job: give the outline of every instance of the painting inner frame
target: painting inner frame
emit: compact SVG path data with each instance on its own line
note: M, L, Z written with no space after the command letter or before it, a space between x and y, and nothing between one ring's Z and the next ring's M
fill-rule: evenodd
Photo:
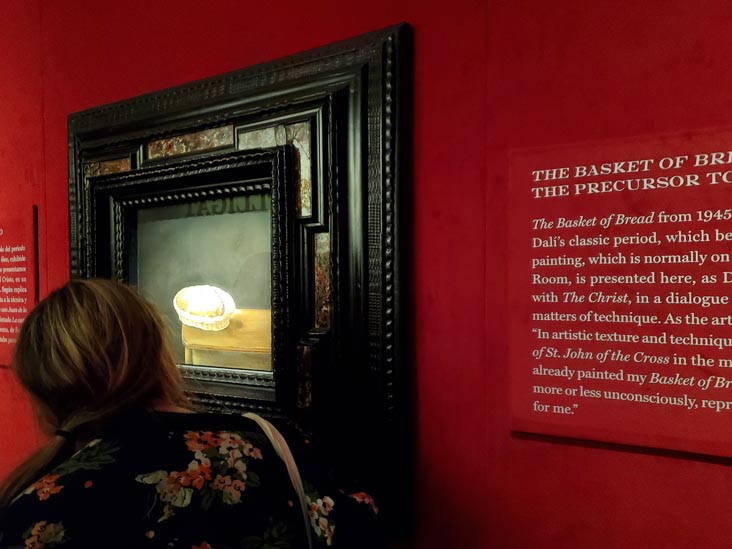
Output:
M89 233L89 244L93 261L90 265L91 276L110 277L135 285L140 283L140 220L157 220L172 212L182 214L183 222L204 217L227 220L224 226L234 237L243 230L242 238L249 238L241 221L253 212L236 212L236 204L258 205L255 214L266 217L267 229L260 227L259 262L263 277L259 287L269 285L270 296L258 296L254 307L237 312L234 305L230 322L243 323L242 330L229 332L227 341L237 340L235 349L223 349L207 344L207 332L191 326L173 324L173 337L190 340L183 345L183 359L179 365L191 390L224 397L231 391L239 397L274 403L287 389L294 390L293 369L282 366L291 363L293 352L290 309L287 304L291 278L292 246L292 153L290 146L274 149L234 152L208 159L189 157L175 163L90 178L86 190L88 223L98 229ZM187 265L172 255L168 264L149 253L147 259L156 263L159 277L168 268L187 270L197 268L190 261ZM258 327L270 333L259 335L261 356L254 356L250 349L243 349L241 340ZM172 234L163 244L173 251L187 248L189 234ZM231 267L242 270L241 257L235 250L220 249L209 257L231 254ZM226 205L235 213L209 216L197 215ZM156 303L165 313L167 304L172 298L169 288ZM216 273L216 266L202 270L208 278ZM215 241L206 242L204 238L196 244L215 248ZM219 331L213 338L220 343L223 334ZM150 294L152 288L143 286L140 291ZM200 261L205 258L193 255L189 260ZM182 311L175 309L175 315L180 321ZM261 265L263 254L270 265ZM143 235L143 248L149 235ZM206 351L196 360L199 351Z

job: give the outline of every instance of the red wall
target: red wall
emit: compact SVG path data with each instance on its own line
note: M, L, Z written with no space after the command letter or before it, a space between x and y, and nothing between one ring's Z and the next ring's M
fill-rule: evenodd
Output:
M9 234L13 233L12 227L7 226L9 213L18 209L31 217L33 204L44 206L42 138L43 126L41 92L40 20L38 1L10 0L0 5L0 19L3 23L0 35L0 91L0 164L2 171L0 178L0 226ZM0 476L4 476L41 440L27 402L8 369L0 368L0 432L4 435L0 446Z
M605 0L553 3L536 0L456 0L451 3L409 0L376 0L360 6L329 0L294 3L245 3L229 0L208 4L186 0L176 2L68 0L62 3L42 1L40 11L17 1L11 36L0 33L0 86L12 90L1 106L0 157L11 162L10 175L0 183L0 220L11 185L28 185L17 197L41 202L45 171L47 238L42 240L42 290L62 283L68 276L66 118L71 112L256 63L402 21L411 22L415 31L414 149L415 363L417 422L417 529L416 548L466 547L715 547L732 538L732 522L728 520L732 473L728 466L671 455L512 437L509 432L506 332L506 226L513 221L505 209L510 149L732 125L729 104L732 12L722 0L624 2ZM0 468L14 461L36 439L20 437L8 448L2 445ZM38 143L42 117L44 155L32 146L17 150L19 134L26 144ZM9 423L9 407L0 407L0 426ZM19 117L32 121L30 130L20 126ZM15 414L27 421L27 409ZM0 393L8 384L0 376Z
M729 32L732 13L727 2L713 0L624 2L601 0L556 3L524 0L490 2L488 56L484 63L488 85L485 102L487 124L485 205L487 258L485 323L472 334L486 333L486 364L481 368L487 381L483 424L488 436L485 456L487 505L484 514L488 536L500 547L632 547L706 548L726 546L732 538L732 524L729 520L732 470L728 465L709 463L672 454L635 452L606 446L561 444L508 436L508 373L506 369L506 285L507 225L514 222L504 208L507 199L508 153L511 149L668 133L704 128L732 126L730 100L732 37Z

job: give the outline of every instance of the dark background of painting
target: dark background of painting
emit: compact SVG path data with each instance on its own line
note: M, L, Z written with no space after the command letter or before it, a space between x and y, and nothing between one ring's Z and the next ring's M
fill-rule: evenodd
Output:
M173 299L177 292L184 287L204 284L216 286L230 293L237 307L249 309L269 309L271 305L271 210L245 212L187 216L189 212L201 212L201 203L189 205L185 204L140 210L138 214L137 253L137 285L168 319L178 362L183 364L184 352L181 336L181 324L173 305Z

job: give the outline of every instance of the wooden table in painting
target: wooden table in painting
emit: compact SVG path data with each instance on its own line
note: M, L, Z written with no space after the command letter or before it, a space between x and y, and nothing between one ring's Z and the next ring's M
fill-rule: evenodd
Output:
M227 328L219 331L208 331L182 325L182 338L185 349L185 360L186 364L270 371L272 367L271 350L271 309L236 309Z

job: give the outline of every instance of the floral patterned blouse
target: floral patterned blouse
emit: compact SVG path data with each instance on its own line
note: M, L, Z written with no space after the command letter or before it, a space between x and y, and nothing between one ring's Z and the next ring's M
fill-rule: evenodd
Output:
M182 414L149 412L109 431L66 458L16 498L0 519L0 548L49 549L99 548L236 549L283 549L308 547L301 508L285 467L258 425L245 417L216 414ZM289 440L305 483L310 523L317 548L379 547L374 521L379 509L366 493L346 494L338 490L317 491L324 485L310 482L306 456Z

